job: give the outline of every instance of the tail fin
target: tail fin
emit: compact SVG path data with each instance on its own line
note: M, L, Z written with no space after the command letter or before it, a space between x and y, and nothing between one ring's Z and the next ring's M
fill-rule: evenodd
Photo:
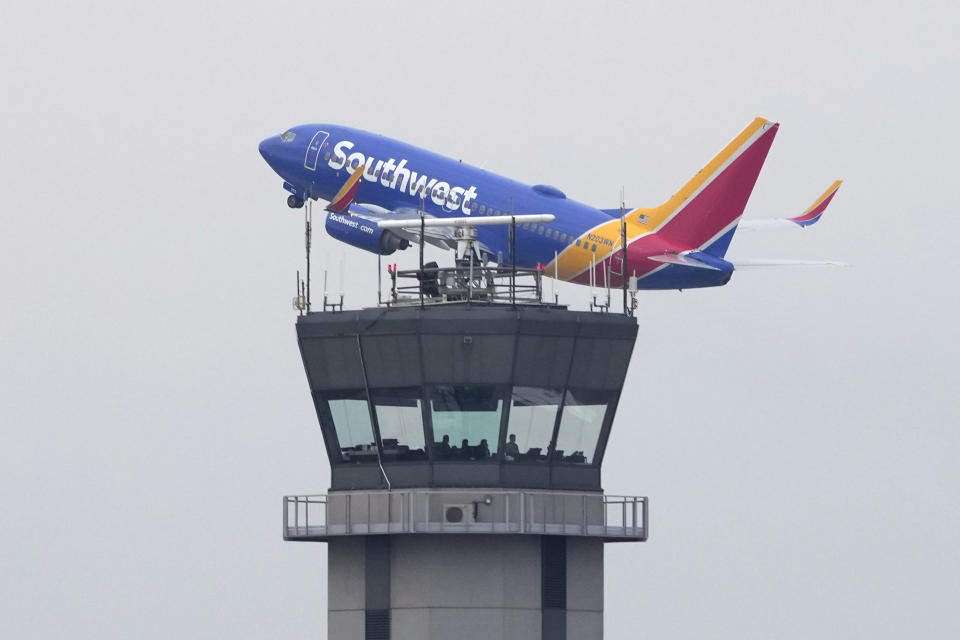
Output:
M627 224L640 226L639 233L654 232L674 244L692 249L699 249L717 257L723 257L728 247L780 124L757 117L701 170L664 204L652 209L636 209L626 215Z
M336 213L347 213L349 207L356 195L363 173L364 166L361 163L354 171L328 205L327 210Z
M788 220L802 227L810 226L818 222L841 185L843 181L837 180L817 199L815 203L799 216L790 218Z

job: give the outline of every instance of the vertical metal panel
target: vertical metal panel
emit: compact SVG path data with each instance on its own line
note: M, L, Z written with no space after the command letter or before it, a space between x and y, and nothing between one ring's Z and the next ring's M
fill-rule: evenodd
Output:
M422 378L417 337L412 335L373 335L362 337L363 351L369 385L372 388L421 386Z
M368 610L365 611L365 623L364 640L390 640L391 635L390 614L390 609L378 610Z
M542 536L542 602L544 608L566 608L566 538L562 536Z
M365 536L365 640L389 640L390 636L390 536Z
M359 361L356 356L356 336L315 338L301 341L302 354L311 384L317 389L329 390L334 389L360 388L364 384Z
M566 552L566 538L562 536L542 536L541 541L541 589L542 611L542 638L552 640L566 640L567 563Z
M573 349L574 337L522 335L517 338L517 350L513 384L524 386L535 386L553 388L563 388L565 383Z

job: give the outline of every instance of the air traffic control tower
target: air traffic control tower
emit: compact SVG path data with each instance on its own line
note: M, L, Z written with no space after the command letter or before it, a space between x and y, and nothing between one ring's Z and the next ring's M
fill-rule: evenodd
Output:
M328 544L328 638L332 640L583 640L603 638L603 544L646 540L648 532L647 498L605 495L600 472L637 331L637 323L631 315L603 311L577 312L542 302L540 273L479 268L441 269L428 267L408 272L392 269L390 298L379 307L356 310L330 309L300 314L296 325L298 341L331 468L331 485L326 495L286 496L283 505L283 538Z

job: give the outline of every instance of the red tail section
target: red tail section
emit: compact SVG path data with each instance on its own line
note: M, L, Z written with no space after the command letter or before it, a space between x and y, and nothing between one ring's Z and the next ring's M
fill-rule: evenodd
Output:
M663 222L656 233L665 239L680 246L704 249L719 257L724 255L737 223L741 217L778 129L778 124L758 119L722 152L680 192L690 189L690 193ZM703 180L701 176L709 169L713 169Z

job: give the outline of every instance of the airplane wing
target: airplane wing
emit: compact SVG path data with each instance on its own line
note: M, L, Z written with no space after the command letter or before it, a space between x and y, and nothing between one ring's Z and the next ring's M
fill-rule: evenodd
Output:
M348 208L349 215L365 219L375 223L379 226L382 221L408 220L417 222L415 226L412 224L405 227L392 227L391 231L412 243L420 244L421 240L420 235L419 214L418 210L405 207L391 210L368 204L350 204ZM435 226L429 225L424 228L424 239L427 243L444 250L456 249L457 243L452 227Z
M378 221L378 227L389 229L418 229L422 226L427 227L464 227L506 225L516 222L521 224L530 223L547 223L555 221L555 216L551 214L523 214L519 215L508 215L477 217L463 217L443 218L429 217L422 220L419 216L415 218L402 218Z
M775 228L802 228L813 225L820 220L827 207L835 195L843 181L837 180L807 209L799 216L783 218L753 220L741 219L738 228L744 230L757 230Z
M379 228L388 229L412 242L419 242L419 236L422 229L426 241L441 248L456 248L457 240L454 236L454 229L458 227L469 227L550 222L556 220L553 214L532 214L441 218L435 217L421 217L419 211L413 211L409 216L410 210L396 212L397 216L392 216L388 219L380 218L377 223ZM491 253L483 242L478 242L482 250Z

